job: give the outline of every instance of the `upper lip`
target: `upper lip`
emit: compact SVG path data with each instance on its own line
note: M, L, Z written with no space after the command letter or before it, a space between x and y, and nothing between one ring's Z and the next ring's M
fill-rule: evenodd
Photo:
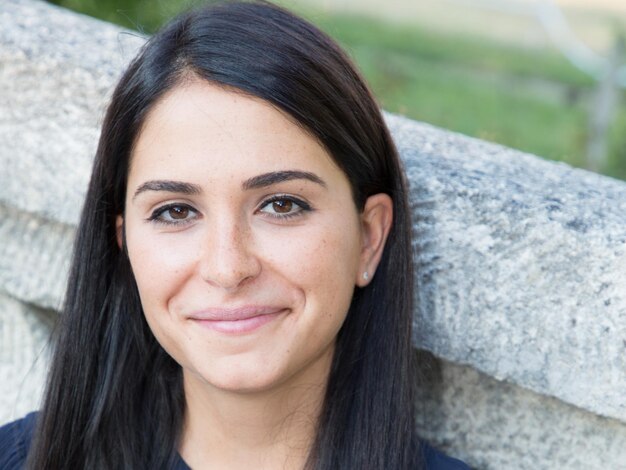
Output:
M249 305L232 308L207 308L189 315L189 318L194 320L213 321L234 321L243 320L261 315L277 313L285 309L282 307Z

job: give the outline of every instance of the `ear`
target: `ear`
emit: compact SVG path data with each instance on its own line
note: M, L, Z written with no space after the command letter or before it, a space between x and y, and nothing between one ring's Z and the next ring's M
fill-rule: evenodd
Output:
M124 220L122 215L121 214L116 217L116 238L118 246L121 251L123 248L123 230Z
M390 196L383 193L370 196L366 201L361 216L362 241L360 257L359 270L357 274L356 285L362 287L367 286L373 277L382 256L383 251L393 220L393 202Z

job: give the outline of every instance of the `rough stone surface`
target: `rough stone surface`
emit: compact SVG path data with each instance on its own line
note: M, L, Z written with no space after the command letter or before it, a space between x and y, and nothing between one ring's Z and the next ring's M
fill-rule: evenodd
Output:
M452 455L461 458L475 469L490 470L514 470L597 469L626 470L626 424L617 420L601 417L562 402L495 379L472 368L433 358L421 353L421 362L429 364L421 398L418 402L419 424L423 436Z
M410 184L415 236L415 259L418 270L415 344L441 358L435 380L424 392L422 428L427 436L479 468L624 468L626 405L623 395L626 384L626 184L394 116L386 116L404 160ZM2 0L0 8L0 224L0 424L36 406L47 359L41 352L62 299L73 234L85 191L103 109L116 79L143 40L108 24L68 12L36 0Z
M43 219L37 215L10 208L0 202L0 289L18 299L42 307L56 310L60 309L66 283L75 227Z
M51 311L35 307L16 300L0 292L0 424L7 422L22 416L28 412L38 408L49 361L49 354L48 347L51 330L57 314Z
M0 95L0 140L3 144L0 178L0 202L63 223L76 224L82 204L85 185L89 175L91 159L95 152L100 123L112 86L118 78L124 65L132 58L143 40L135 33L126 32L114 26L82 15L70 14L65 10L37 0L1 0L0 5L0 82L5 87Z
M418 304L416 315L416 344L448 360L470 365L490 375L563 400L596 413L626 421L626 258L626 183L511 150L392 116L389 121L404 160L411 187L411 201L414 217Z

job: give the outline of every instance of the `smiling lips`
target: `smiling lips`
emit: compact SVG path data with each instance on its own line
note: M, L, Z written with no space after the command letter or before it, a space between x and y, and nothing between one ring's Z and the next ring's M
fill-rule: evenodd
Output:
M230 309L220 308L213 308L200 311L189 316L190 319L204 327L211 329L218 332L230 334L242 334L254 331L263 325L270 322L276 318L286 310L285 308L264 306L246 306L244 307Z

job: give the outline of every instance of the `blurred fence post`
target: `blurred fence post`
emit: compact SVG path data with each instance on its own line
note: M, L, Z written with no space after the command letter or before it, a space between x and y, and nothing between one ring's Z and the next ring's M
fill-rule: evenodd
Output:
M618 81L618 76L620 69L625 62L625 37L620 33L616 38L606 71L598 83L597 89L591 105L589 124L589 132L586 167L591 171L599 172L606 168L609 153L608 144L609 131L617 110L620 96L620 87Z

